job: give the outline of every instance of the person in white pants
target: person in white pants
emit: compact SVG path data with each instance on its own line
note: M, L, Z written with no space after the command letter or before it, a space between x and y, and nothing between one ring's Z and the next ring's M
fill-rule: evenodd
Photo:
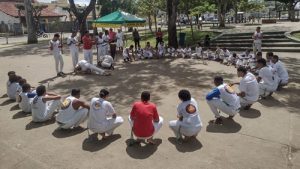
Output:
M150 44L150 42L148 42L147 41L146 46L144 49L144 58L148 59L149 58L153 58L153 49Z
M46 87L43 85L39 86L38 86L36 90L37 95L34 98L31 105L32 117L32 121L35 122L43 122L51 119L53 116L55 112L55 111L59 109L61 105L61 100L60 102L61 97L62 96L51 93L47 93L46 91Z
M71 95L64 100L58 114L56 116L56 121L59 126L59 128L66 129L72 129L78 127L87 119L88 115L89 108L90 108L88 104L80 100L80 89L72 89L71 94Z
M68 36L67 43L68 47L69 45L70 53L72 58L73 68L75 68L75 66L76 66L78 62L79 52L78 46L79 44L78 40L76 36L77 36L77 32L72 32L71 36L69 38Z
M116 35L117 41L116 45L119 50L119 51L123 51L124 41L124 34L121 29L118 29L118 33Z
M17 98L17 101L19 106L22 111L26 113L30 113L31 111L31 106L33 99L36 95L36 92L31 91L31 87L30 84L26 83L22 85L22 91Z
M283 63L280 61L278 56L277 55L273 55L271 60L273 64L271 65L273 73L277 74L277 75L279 78L279 86L284 86L288 84L289 77L288 72Z
M113 69L112 70L114 69L113 62L114 64L114 58L113 60L112 56L108 55L104 55L106 56L101 57L99 63L100 66L101 64L101 67L109 69Z
M178 94L179 99L182 101L178 106L177 109L177 114L178 120L174 120L169 122L169 126L173 131L176 137L179 141L181 140L183 135L185 137L184 140L187 140L192 137L196 137L200 131L202 127L202 124L201 119L199 113L198 105L195 99L191 97L190 91L186 90L180 90Z
M242 77L241 81L238 83L233 83L239 85L239 91L240 91L237 95L239 96L241 107L245 108L243 109L245 110L249 110L253 103L254 104L259 98L259 86L256 78L252 73L248 72L246 68L242 66L238 68L237 69L237 73L238 77Z
M49 48L52 52L54 56L55 62L55 66L57 74L57 76L62 76L66 74L63 73L63 69L64 63L63 58L61 54L61 50L62 46L60 41L59 40L60 36L57 32L55 35L54 33L54 36L52 40L50 40L49 44Z
M266 61L265 59L259 59L257 62L257 66L259 70L259 74L257 78L257 80L259 83L259 95L263 98L267 97L265 96L270 96L272 95L274 91L276 91L278 86L279 80L278 76L272 72L271 68L267 66Z
M216 119L215 120L211 120L210 123L218 124L222 124L222 119L219 111L221 111L230 116L227 118L232 119L239 111L240 107L240 103L239 98L233 89L227 84L223 83L223 78L217 75L214 79L214 83L217 87L213 89L210 93L207 94L206 99L208 104Z
M198 42L196 48L195 49L195 53L192 54L192 58L197 58L195 59L199 58L202 58L203 57L203 53L202 49L201 44L202 43Z
M159 116L157 110L156 105L150 102L150 94L148 91L144 91L141 95L141 101L137 102L134 103L129 117L129 121L131 128L132 126L131 134L132 138L134 134L137 138L137 142L142 142L140 141L145 140L149 143L152 144L156 144L154 140L153 139L153 135L159 131L159 130L162 126L163 122L163 118Z
M90 73L95 72L96 74L103 75L110 75L109 73L104 71L104 70L99 68L96 66L89 63L85 60L81 60L81 62L80 60L75 68L75 72L81 72Z
M132 45L130 45L129 49L127 46L123 51L123 58L124 62L127 62L135 60L135 58L133 50L134 46Z
M103 139L107 138L106 134L110 136L113 134L114 130L122 124L123 124L124 120L121 116L117 116L116 112L112 105L109 101L107 101L110 92L105 89L102 89L99 94L99 98L96 97L91 100L89 117L88 118L88 128L93 132L101 135Z
M97 59L97 61L100 61L100 58L104 56L105 56L106 50L106 46L104 45L104 41L102 37L103 37L103 33L101 32L100 32L98 37L97 40L97 45L96 45L98 50Z
M103 41L102 48L104 55L108 55L109 53L109 47L110 49L109 42L109 34L108 30L105 30L105 31L102 37Z
M262 32L260 27L257 27L255 32L254 33L252 37L253 39L253 53L256 54L256 52L262 52L261 48L262 46L263 33Z

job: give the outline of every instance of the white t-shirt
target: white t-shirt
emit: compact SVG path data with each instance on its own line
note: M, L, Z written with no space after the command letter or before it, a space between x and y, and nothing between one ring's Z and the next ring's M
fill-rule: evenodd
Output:
M240 82L239 88L240 92L245 92L246 96L244 97L246 100L253 101L257 101L259 97L259 88L258 83L255 76L252 73L248 72L242 79Z
M32 93L23 92L21 93L20 93L19 97L21 97L21 101L19 103L19 107L20 107L22 111L27 112L31 112L31 104L33 100L33 97L29 98L29 95L34 96L34 94Z
M191 99L191 100L180 103L177 108L177 113L178 115L183 117L182 125L186 126L187 127L202 127L202 123L201 120L199 113L198 105L194 98ZM191 105L197 110L194 112L187 112L188 106L189 106Z
M220 93L220 97L224 103L225 103L229 106L234 107L232 108L236 109L240 108L240 103L239 98L235 92L231 88L231 87L226 84L223 84L217 87Z
M90 64L85 60L80 60L78 63L78 64L81 68L82 71L88 71L86 70L90 69Z
M91 100L90 109L88 123L88 127L92 129L96 129L105 130L107 123L108 125L108 120L107 116L110 116L116 113L111 103L101 98L94 98Z
M260 69L259 72L259 77L261 77L262 81L261 83L263 83L274 88L275 89L277 88L278 82L276 82L276 77L274 76L277 76L272 73L274 72L272 72L270 67L264 67Z
M104 55L106 56L103 56L102 60L103 58L103 62L108 63L113 63L114 61L112 57L113 56L108 55Z
M7 85L7 94L9 98L15 100L16 98L17 93L21 87L20 87L19 83L13 82L15 83L7 83L8 87Z
M61 109L60 108L58 115L57 113L56 119L57 121L62 123L66 123L71 120L74 116L76 112L77 111L73 108L73 104L72 106L74 100L76 100L76 98L72 96L67 97L64 101L63 101Z
M70 36L69 38L68 36L67 43L67 44L71 50L75 50L76 49L77 50L78 49L77 44L78 44L78 40L77 37L74 37Z
M202 52L202 47L196 47L195 50L197 54L201 54Z
M32 113L32 120L35 121L40 121L44 119L47 115L47 108L48 108L47 104L43 102L43 96L38 97L37 95L33 100L31 105Z
M61 52L60 47L59 49L60 43L59 39L58 41L57 39L56 41L50 40L49 44L51 47L51 43L53 48L52 50L53 54L57 54Z
M287 81L288 81L289 77L288 73L285 67L281 61L279 61L274 64L272 66L273 69L272 69L274 73L276 73L280 79L280 80Z
M260 30L259 34L256 30L253 36L254 36L254 43L262 43L262 36L263 34Z
M117 40L119 41L123 41L124 37L124 36L123 32L118 33L120 32L118 32L116 35Z
M129 55L128 55L130 51L129 48L125 48L123 51L123 56L129 57Z

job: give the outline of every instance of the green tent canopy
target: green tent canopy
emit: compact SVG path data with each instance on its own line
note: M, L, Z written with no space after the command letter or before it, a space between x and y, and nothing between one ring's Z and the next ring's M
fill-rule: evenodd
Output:
M121 26L132 27L140 27L145 25L146 20L138 17L134 15L127 13L123 11L116 11L112 13L97 19L93 21L93 26L96 27L109 27L116 28Z

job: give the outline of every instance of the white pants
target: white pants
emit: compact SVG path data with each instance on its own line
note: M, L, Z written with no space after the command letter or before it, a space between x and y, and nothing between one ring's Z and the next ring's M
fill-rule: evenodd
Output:
M279 85L287 85L288 83L288 79L281 79L279 83Z
M193 53L192 56L194 58L202 58L203 57L201 53Z
M55 64L56 72L59 73L59 72L63 72L63 70L64 62L61 54L60 53L56 53L54 54Z
M226 114L230 116L233 116L237 114L239 110L239 109L234 108L230 106L229 106L226 104L220 99L213 99L211 100L207 100L207 102L211 110L215 116L217 118L221 117L219 111L217 110L219 110Z
M93 62L93 56L92 49L86 50L88 49L83 49L84 57L84 58L88 63L92 64Z
M117 43L116 44L117 48L123 47L123 43L124 45L123 41L124 40L118 39L117 38Z
M150 136L146 138L139 137L135 136L140 139L145 139L153 137L153 135L155 134L159 131L163 124L163 119L160 115L159 118L159 122L153 122L154 129L154 133L153 132L152 136ZM128 117L129 123L132 129L134 121L131 120L130 116ZM134 134L133 130L132 133Z
M92 64L90 64L89 67L89 69L92 69L90 70L96 72L96 74L98 74L102 75L105 71L103 69L99 68L96 66Z
M110 68L112 64L113 63L103 62L102 61L101 66L105 68Z
M52 118L55 111L61 107L61 101L59 100L51 100L53 101L48 101L46 102L47 106L47 109L45 113L44 111L43 117L39 119L38 119L34 117L33 116L33 121L36 122L43 122L48 120Z
M75 68L78 62L79 57L79 53L78 48L70 48L70 51L72 58L73 67Z
M254 54L257 52L261 52L261 48L262 44L260 43L253 43L253 50Z
M100 61L103 56L105 56L105 51L106 49L101 46L103 45L99 45L97 48L98 50L97 57L97 61Z
M77 127L87 119L88 115L88 109L84 108L80 108L82 109L79 109L75 112L73 117L67 121L65 122L61 122L57 121L60 123L63 123L58 125L60 125L60 128L67 129L69 129L73 127Z
M200 131L202 127L202 126L197 127L191 126L187 126L187 124L185 124L181 121L177 120L174 120L169 122L169 126L172 130L177 138L179 138L183 136L181 135L188 136L196 136Z
M153 53L150 51L144 51L144 57L147 58L152 58L153 57Z
M254 104L256 101L247 100L247 99L240 97L239 96L241 107L243 107Z
M107 123L99 124L99 127L95 128L89 128L92 132L97 133L107 133L109 135L113 134L113 131L122 124L123 124L124 121L122 117L118 116L115 118L108 118L106 122Z
M264 97L265 96L269 95L270 93L276 91L276 90L278 86L273 86L275 85L271 86L264 83L259 83L259 95Z

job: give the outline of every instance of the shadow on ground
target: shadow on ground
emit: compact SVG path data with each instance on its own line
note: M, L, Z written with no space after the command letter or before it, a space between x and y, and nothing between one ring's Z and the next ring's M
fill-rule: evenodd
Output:
M15 101L10 99L8 99L6 100L0 104L0 106L5 106L10 104L15 103Z
M34 122L32 121L26 125L25 129L28 130L29 130L42 127L45 126L50 125L55 123L55 118L53 118L45 122Z
M12 116L12 119L17 119L26 117L31 116L31 113L23 112L24 111L20 111L18 112Z
M157 150L159 146L162 142L162 140L160 139L154 139L154 140L156 143L156 145L146 144L144 146L143 142L142 144L135 144L131 146L129 146L129 142L131 142L131 139L127 139L126 142L127 146L126 151L129 156L135 159L145 159L149 157L154 154Z
M120 134L117 134L113 135L104 140L101 140L89 138L89 137L84 140L82 144L82 149L86 151L93 152L95 152L103 149L108 146L112 143L121 138L121 135Z
M211 123L210 122L206 128L207 133L208 132L217 133L236 133L241 130L242 126L238 123L233 120L234 119L230 119L224 118L222 116L223 121L223 125L218 125Z
M188 141L188 142L180 144L175 137L172 137L168 138L169 142L173 144L179 152L185 153L186 152L193 152L199 150L203 147L202 143L196 138L190 138L192 139Z
M60 128L55 129L52 133L53 136L57 138L65 138L69 137L82 133L87 130L86 128L78 127L77 127L73 129L58 129Z
M19 104L18 104L14 105L14 106L10 108L10 111L20 110Z
M241 110L239 113L241 117L248 118L257 118L261 116L261 112L260 111L256 109L251 108L248 110Z

